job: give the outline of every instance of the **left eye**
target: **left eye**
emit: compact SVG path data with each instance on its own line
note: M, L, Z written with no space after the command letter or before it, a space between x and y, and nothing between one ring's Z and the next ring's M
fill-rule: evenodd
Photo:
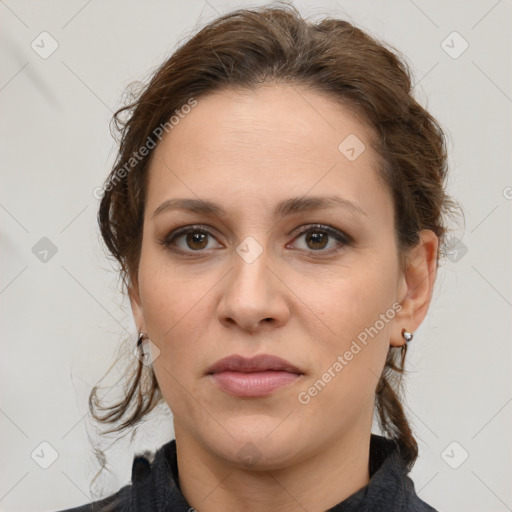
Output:
M305 241L308 246L304 250L315 252L321 251L327 247L329 238L333 239L339 243L333 243L333 247L323 252L329 252L338 245L349 245L350 241L349 236L336 229L327 226L317 225L319 226L307 227L302 230L298 237L294 240L296 240L305 235Z

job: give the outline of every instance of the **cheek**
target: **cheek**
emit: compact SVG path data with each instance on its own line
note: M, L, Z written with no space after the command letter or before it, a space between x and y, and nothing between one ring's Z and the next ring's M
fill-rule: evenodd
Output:
M155 339L162 341L172 336L175 330L180 328L180 319L185 317L187 312L191 310L194 304L199 301L197 287L193 286L190 281L185 278L184 273L165 256L165 252L159 248L152 247L148 241L142 251L139 266L139 287L143 313L148 330Z
M207 339L204 334L206 327L201 325L201 318L209 318L204 309L204 302L200 300L205 295L205 290L193 285L168 265L152 262L148 259L141 259L139 278L140 293L143 307L143 313L148 333L160 352L158 357L153 361L153 368L164 399L172 411L179 417L192 415L194 401L190 402L190 394L200 399L194 387L197 380L194 372L197 368L197 354L200 353L199 339Z
M338 383L347 378L347 383L358 383L370 389L378 381L389 347L390 332L395 312L393 305L396 299L396 279L395 264L391 253L367 258L360 264L344 268L339 272L338 277L329 280L329 285L317 288L315 294L310 296L310 302L321 320L320 324L323 332L327 333L317 348L319 358L322 362L321 373L333 366L339 355L343 358L343 370L335 373L343 376Z
M202 278L195 279L176 265L171 263L163 251L151 248L141 254L139 269L139 287L143 314L147 331L152 341L156 344L160 351L159 357L154 361L154 368L162 389L175 389L178 381L188 389L193 382L197 372L201 370L197 365L198 356L204 352L204 344L209 342L209 333L212 315L208 299L217 279L211 275L206 275Z
M391 308L396 296L396 282L397 278L392 261L386 262L383 257L366 258L355 265L351 265L337 270L336 275L331 275L328 281L317 287L313 294L311 287L308 301L320 317L330 329L336 333L335 337L340 337L346 338L349 334L353 336L373 324L379 319L381 313L384 313Z

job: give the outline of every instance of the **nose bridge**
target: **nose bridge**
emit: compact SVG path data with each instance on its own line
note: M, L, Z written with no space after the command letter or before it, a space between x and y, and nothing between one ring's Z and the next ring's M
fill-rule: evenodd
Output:
M224 289L222 299L219 305L219 320L224 321L234 322L245 329L254 331L260 323L267 323L269 319L280 324L285 320L287 308L285 300L279 295L282 291L279 285L279 281L271 270L272 266L271 259L271 252L252 236L247 236L235 249L233 256L233 266Z
M250 302L255 302L263 298L259 295L268 293L267 288L269 284L269 269L266 267L269 262L269 253L268 248L263 246L254 236L248 236L236 247L233 264L234 266L232 274L230 287L235 289L236 293L242 294L242 298Z

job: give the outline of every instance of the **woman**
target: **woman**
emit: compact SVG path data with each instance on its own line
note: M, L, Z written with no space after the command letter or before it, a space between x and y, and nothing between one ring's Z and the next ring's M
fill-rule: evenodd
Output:
M69 510L192 511L435 511L418 497L408 473L418 457L418 448L399 399L407 346L428 312L446 228L444 217L457 204L444 193L447 169L444 135L436 120L413 99L408 69L395 53L346 21L326 19L316 24L304 21L294 7L272 7L236 11L215 20L184 44L160 67L138 99L114 116L122 133L118 159L104 187L96 193L101 199L99 222L107 248L118 261L140 335L136 344L137 360L123 401L102 409L93 390L90 403L94 417L121 430L134 426L163 399L173 414L175 438L159 450L134 457L131 483L107 498ZM375 407L384 437L371 433Z

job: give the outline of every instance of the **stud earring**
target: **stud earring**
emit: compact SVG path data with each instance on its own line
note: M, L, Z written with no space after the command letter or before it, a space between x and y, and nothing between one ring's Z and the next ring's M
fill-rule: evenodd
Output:
M402 330L402 335L406 342L407 343L408 343L413 340L414 333L410 332L405 329Z

